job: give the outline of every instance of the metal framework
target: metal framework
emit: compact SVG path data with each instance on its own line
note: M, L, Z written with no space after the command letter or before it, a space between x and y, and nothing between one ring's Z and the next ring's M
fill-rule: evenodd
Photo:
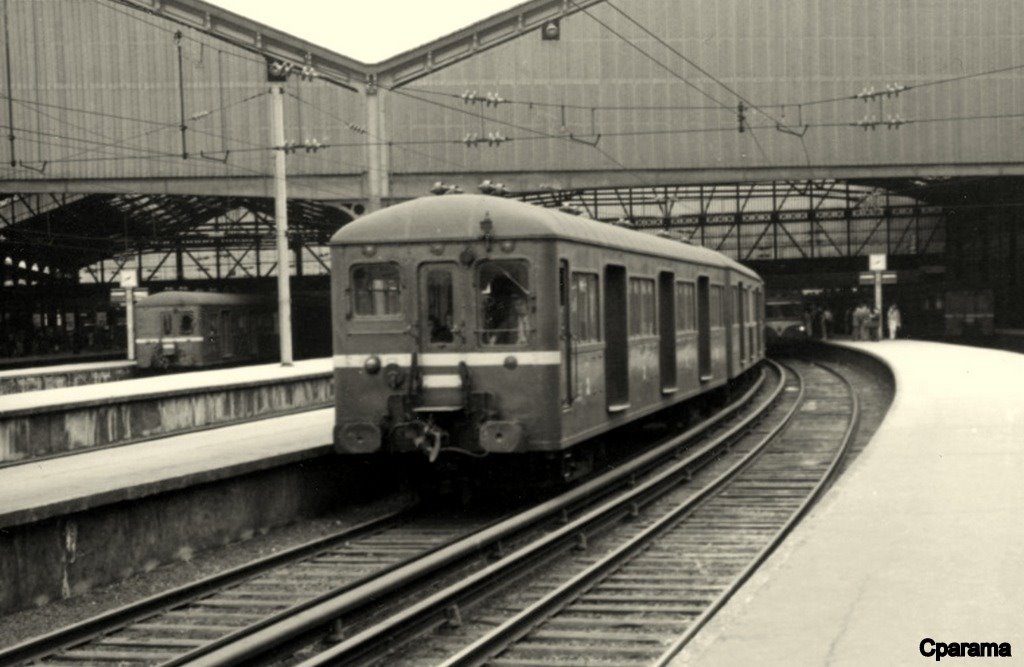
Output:
M723 252L741 261L863 256L874 251L894 255L938 255L944 252L944 210L940 206L925 204L911 197L874 187L829 180L802 181L773 181L765 183L695 186L689 185L578 190L546 190L520 195L522 200L565 210L577 210L593 218L646 230L659 230L685 242L698 244Z
M274 235L273 200L262 198L252 198L151 195L33 195L15 194L0 201L0 259L5 267L4 282L9 286L32 284L46 275L80 277L86 282L113 283L122 267L137 265L143 268L143 282L162 279L182 282L191 276L214 281L235 277L266 277L276 270L276 260L264 261L262 249L272 252ZM289 201L290 232L289 244L296 254L296 273L301 276L304 264L327 268L321 247L338 228L355 217L353 209L302 200Z

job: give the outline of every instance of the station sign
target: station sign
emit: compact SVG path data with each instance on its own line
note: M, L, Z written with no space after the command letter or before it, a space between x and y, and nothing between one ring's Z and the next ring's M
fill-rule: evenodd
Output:
M881 281L883 285L897 284L897 272L882 272L868 271L868 272L859 272L859 284L866 285L873 285L875 281L875 273L881 273Z
M117 304L124 304L126 297L126 289L111 289L110 296L111 302ZM149 296L149 289L147 288L133 289L133 302L136 303Z
M868 267L869 271L885 271L887 268L887 255L883 253L884 254L870 254L869 257Z

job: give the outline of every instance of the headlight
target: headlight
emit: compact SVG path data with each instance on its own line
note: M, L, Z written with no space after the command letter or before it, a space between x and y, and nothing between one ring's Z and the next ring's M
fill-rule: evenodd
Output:
M368 374L373 375L377 374L381 369L381 362L378 356L375 355L368 358L364 363L364 369Z

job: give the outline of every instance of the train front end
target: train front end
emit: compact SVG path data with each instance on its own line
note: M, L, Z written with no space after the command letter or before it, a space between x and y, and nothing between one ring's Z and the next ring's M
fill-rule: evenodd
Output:
M445 451L473 456L541 451L559 447L558 401L560 357L556 340L558 327L546 313L557 313L557 296L538 289L542 284L557 284L552 251L544 243L513 236L515 208L493 198L459 195L407 202L375 213L345 227L332 238L332 296L336 401L335 450L343 455L420 453L432 461Z

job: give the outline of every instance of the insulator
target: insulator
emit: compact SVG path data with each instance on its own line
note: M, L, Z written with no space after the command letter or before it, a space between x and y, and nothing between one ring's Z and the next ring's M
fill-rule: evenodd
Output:
M300 75L303 80L309 81L314 79L318 76L318 72L313 66L309 65L304 65L301 69Z
M288 75L293 68L293 64L281 61L275 61L271 66L272 73L277 76Z
M468 147L475 147L480 141L480 136L476 133L471 133L464 136L463 143Z
M490 194L494 192L495 188L494 184L488 178L480 182L477 187L480 192L484 194Z

